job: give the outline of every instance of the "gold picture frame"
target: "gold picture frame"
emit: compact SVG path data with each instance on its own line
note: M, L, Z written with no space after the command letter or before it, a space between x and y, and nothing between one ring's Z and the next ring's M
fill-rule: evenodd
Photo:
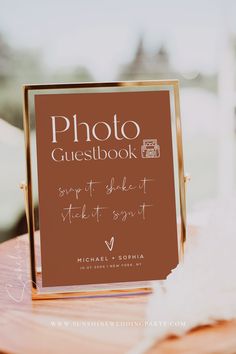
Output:
M151 80L146 81L99 82L79 83L43 84L23 85L23 114L25 141L26 169L26 182L21 183L21 189L23 189L25 196L25 204L29 237L31 277L32 289L32 299L50 299L70 297L81 297L123 295L146 293L150 293L152 289L151 285L143 282L133 282L124 286L124 283L110 284L104 284L97 286L73 286L68 289L67 287L59 288L53 288L49 291L44 291L40 285L40 266L37 262L36 241L36 236L34 222L33 185L30 129L30 94L39 91L46 91L53 92L58 91L96 89L104 90L109 89L114 90L118 89L133 90L152 90L159 89L170 90L173 95L173 104L175 127L175 136L176 144L175 148L176 154L178 175L175 174L175 183L178 177L178 191L179 215L178 240L178 245L179 261L182 261L184 252L184 246L186 239L186 206L185 185L189 178L184 173L184 167L182 139L179 93L179 85L178 80Z

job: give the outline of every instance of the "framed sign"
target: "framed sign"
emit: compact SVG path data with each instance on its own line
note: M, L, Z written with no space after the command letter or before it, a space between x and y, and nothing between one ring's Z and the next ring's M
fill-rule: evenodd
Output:
M176 267L181 258L186 231L184 175L179 102L178 81L143 81L136 82L79 83L65 84L24 85L24 122L26 149L27 181L25 185L30 246L33 299L95 295L137 293L151 291L153 282L165 279L172 269ZM34 208L38 203L39 235L36 234L34 224ZM40 246L36 253L36 245L39 241Z

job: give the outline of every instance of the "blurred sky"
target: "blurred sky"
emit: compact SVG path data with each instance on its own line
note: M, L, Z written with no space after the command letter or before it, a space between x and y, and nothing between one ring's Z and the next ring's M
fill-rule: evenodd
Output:
M227 28L236 34L236 0L121 0L117 1L109 0L42 0L38 1L28 0L0 0L0 30L12 46L30 48L41 51L45 62L50 70L57 68L78 65L85 65L89 68L96 79L111 79L117 72L119 65L132 59L139 35L143 34L147 48L157 48L163 42L167 45L173 59L173 65L176 69L184 71L193 70L200 70L204 72L213 72L217 70L218 60L223 33Z

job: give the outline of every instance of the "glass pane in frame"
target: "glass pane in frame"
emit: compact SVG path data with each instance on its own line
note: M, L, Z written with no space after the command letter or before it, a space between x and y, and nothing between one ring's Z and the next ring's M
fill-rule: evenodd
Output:
M175 191L176 214L177 226L179 259L181 259L183 251L183 245L185 238L186 228L184 178L182 143L180 117L178 81L143 81L141 82L93 83L71 84L31 85L24 87L24 116L26 147L27 173L27 201L28 221L31 251L32 290L33 298L37 299L42 298L50 298L72 296L89 296L137 293L151 292L153 281L136 281L116 283L47 287L42 287L42 276L40 238L40 231L35 233L35 221L33 217L34 211L36 211L36 219L40 219L38 212L38 183L35 130L35 95L56 94L85 93L108 93L123 92L168 91L170 99L172 144Z

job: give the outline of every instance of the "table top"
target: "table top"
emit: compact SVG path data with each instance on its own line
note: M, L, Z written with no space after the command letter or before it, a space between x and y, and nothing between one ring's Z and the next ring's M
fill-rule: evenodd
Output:
M126 353L144 338L145 327L144 326L146 307L150 295L141 295L121 297L81 298L31 301L31 293L29 271L28 236L24 235L0 244L0 272L1 276L0 285L0 353L40 354L49 353L67 353L96 354L101 353L106 354L119 354ZM217 325L196 329L179 339L173 338L166 339L149 350L147 354L175 354L236 353L236 321L218 323ZM22 287L23 281L26 286Z

